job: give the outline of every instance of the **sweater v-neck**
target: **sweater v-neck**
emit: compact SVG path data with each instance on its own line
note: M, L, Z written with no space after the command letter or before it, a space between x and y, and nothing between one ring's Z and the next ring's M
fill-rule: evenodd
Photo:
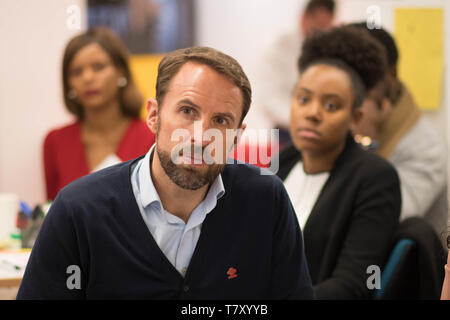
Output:
M121 170L121 180L126 191L126 195L124 195L124 200L121 204L122 209L118 212L128 212L129 214L124 220L130 228L130 231L139 236L137 243L142 243L146 248L145 252L151 253L153 252L157 252L157 257L166 267L165 269L170 273L176 275L180 281L186 281L189 277L192 268L197 265L200 258L204 253L208 246L204 239L209 237L205 232L208 228L206 226L209 220L208 217L214 215L216 208L213 209L204 220L202 230L196 246L193 253L184 278L183 277L165 255L160 248L152 235L145 222L140 211L134 195L131 180L132 169L137 162L145 156L144 155L134 160L126 163ZM137 227L139 230L132 230Z

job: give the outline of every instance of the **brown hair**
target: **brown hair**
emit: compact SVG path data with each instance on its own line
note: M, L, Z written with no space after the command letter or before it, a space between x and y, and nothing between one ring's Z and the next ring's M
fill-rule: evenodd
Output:
M192 61L207 65L219 73L225 76L235 84L241 91L243 99L243 112L240 122L241 124L250 107L251 103L251 87L248 79L242 68L235 59L215 49L207 47L193 47L183 49L175 50L164 57L159 64L156 85L156 98L158 105L162 105L163 99L168 89L172 79L186 62Z
M122 112L125 116L138 117L142 106L142 97L135 84L132 77L128 62L129 53L126 47L115 33L110 29L103 27L96 27L90 29L84 33L72 38L66 46L63 58L62 74L63 82L63 91L65 104L68 110L80 119L83 119L83 106L74 99L70 99L69 94L71 89L68 82L70 65L74 57L79 50L88 45L94 43L99 45L110 57L115 67L121 70L127 80L127 84L123 87L119 88L119 101Z
M335 11L335 2L332 0L310 0L307 4L305 8L305 12L309 14L313 13L313 11L319 8L323 8L327 10L330 14L334 15Z

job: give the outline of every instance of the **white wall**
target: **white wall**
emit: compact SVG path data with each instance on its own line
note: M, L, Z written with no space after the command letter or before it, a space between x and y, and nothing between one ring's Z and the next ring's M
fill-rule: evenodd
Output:
M81 8L82 27L84 23L85 4L83 0L48 0L44 1L22 0L0 1L0 38L2 42L0 55L0 192L15 193L32 206L45 200L45 190L42 159L42 144L45 134L49 129L66 123L70 118L64 107L62 97L60 68L63 51L66 43L78 30L70 30L67 24L68 15L67 10L70 5L77 5Z

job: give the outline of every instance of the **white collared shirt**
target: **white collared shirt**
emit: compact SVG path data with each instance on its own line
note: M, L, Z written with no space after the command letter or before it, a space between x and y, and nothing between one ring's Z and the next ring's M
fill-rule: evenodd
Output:
M202 224L207 214L215 208L217 201L225 192L223 182L220 174L213 182L205 198L192 212L186 223L178 217L164 210L158 194L153 183L150 172L150 162L151 156L156 144L154 144L150 149L143 159L136 164L131 175L131 181L134 195L143 218L153 237L161 250L176 269L184 276L186 272L200 235Z

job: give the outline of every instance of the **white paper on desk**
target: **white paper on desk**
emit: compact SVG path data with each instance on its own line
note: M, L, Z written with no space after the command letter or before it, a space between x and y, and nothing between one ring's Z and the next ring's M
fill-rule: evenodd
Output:
M4 269L10 267L14 268L14 266L16 266L22 271L24 270L28 262L29 256L30 256L30 252L16 252L6 251L4 252L0 252L0 268Z

